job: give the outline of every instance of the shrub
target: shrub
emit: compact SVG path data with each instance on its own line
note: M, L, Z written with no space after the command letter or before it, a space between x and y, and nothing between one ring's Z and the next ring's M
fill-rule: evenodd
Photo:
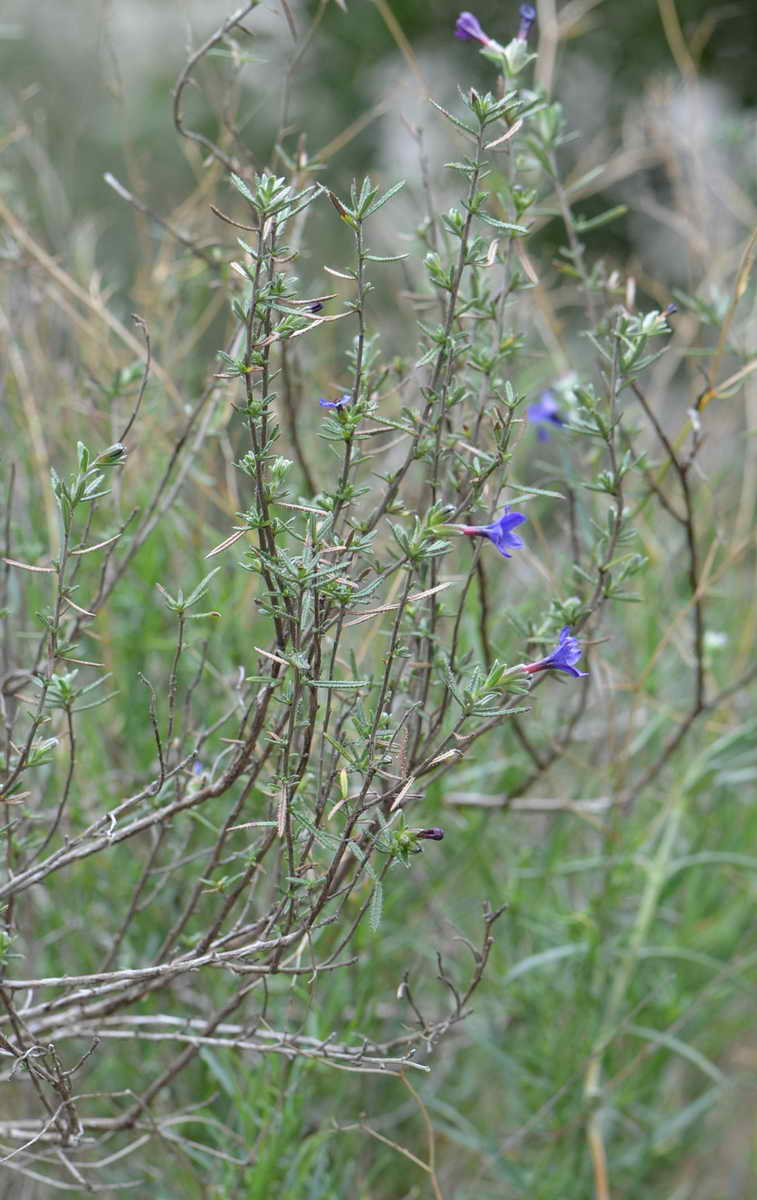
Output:
M421 166L409 189L417 229L406 238L395 231L404 181L360 179L341 195L287 126L264 170L233 127L233 72L246 61L248 4L190 57L174 91L174 123L198 178L182 223L158 215L112 175L108 181L160 238L132 328L44 250L7 201L6 304L19 292L8 359L11 451L5 453L2 778L5 838L3 1028L9 1099L1 1124L6 1167L44 1188L88 1191L150 1186L165 1195L399 1196L422 1180L433 1195L610 1196L610 1180L632 1195L668 1182L726 1081L708 1014L726 998L734 1030L742 1017L737 987L755 958L738 947L749 922L746 788L755 776L754 726L746 710L754 629L747 608L754 490L739 423L713 422L754 371L741 314L756 242L722 254L716 281L680 292L598 257L582 239L625 217L625 204L582 215L592 176L571 174L570 135L560 103L531 82L533 10L524 4L515 38L501 46L463 13L457 36L480 43L492 90L469 89L434 112L454 162ZM187 88L219 53L228 107L215 135L190 127ZM436 167L459 188L451 208L434 208ZM351 1073L334 1106L336 1071ZM489 1129L493 1102L505 1121Z

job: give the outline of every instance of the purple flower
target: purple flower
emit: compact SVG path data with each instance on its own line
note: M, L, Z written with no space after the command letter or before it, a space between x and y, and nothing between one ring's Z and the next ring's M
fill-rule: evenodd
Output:
M438 827L430 827L432 828L423 829L414 831L416 838L421 839L433 840L438 841L443 840L444 836L444 831Z
M311 313L315 314L319 312L323 309L323 303L319 300L310 302L307 306L307 310Z
M581 657L583 652L579 642L569 634L570 626L565 626L561 631L557 647L546 657L530 664L523 664L521 668L524 672L530 674L545 670L552 669L562 671L576 678L584 677L589 674L576 669L575 665Z
M544 441L549 440L549 434L542 426L546 423L551 423L560 428L565 423L552 392L548 390L541 394L540 399L528 408L527 415L529 420L539 424L538 435L539 440Z
M480 536L489 538L504 557L513 557L508 552L508 548L521 548L524 544L519 536L510 531L526 520L526 516L517 512L512 512L507 505L502 516L497 522L482 526L461 526L462 532L469 536Z
M518 40L525 42L528 38L537 16L536 10L532 4L522 4L519 10L520 24L517 36Z
M491 40L483 31L476 17L470 12L464 11L458 17L455 29L455 36L462 40L477 40L487 46Z
M344 393L340 399L334 401L330 401L320 397L319 403L322 408L341 409L353 399L350 392Z

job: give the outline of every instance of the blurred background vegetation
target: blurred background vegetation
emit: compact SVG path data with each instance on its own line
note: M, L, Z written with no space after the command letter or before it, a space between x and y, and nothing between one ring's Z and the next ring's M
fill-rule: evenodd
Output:
M583 1074L595 1036L603 940L633 928L640 895L649 895L657 937L644 942L628 983L628 1026L610 1052L617 1196L745 1200L755 1191L755 889L754 732L747 707L737 704L709 722L707 746L695 742L675 768L688 802L680 866L648 891L653 839L668 791L654 788L607 842L597 814L447 807L441 789L429 796L428 815L449 827L452 838L392 890L379 939L362 929L355 946L369 966L339 978L308 1027L318 1037L334 1027L396 1026L394 993L407 968L431 1009L445 1005L434 954L461 930L474 937L483 897L510 903L473 1016L439 1051L421 1092L435 1132L446 1197L581 1200L596 1194L584 1147ZM108 172L153 212L208 247L229 241L208 208L209 197L238 214L231 188L174 134L170 95L187 56L231 11L225 0L5 1L0 28L0 200L36 243L32 251L6 221L0 338L4 346L2 458L23 461L20 558L33 561L54 544L55 518L46 495L48 467L65 461L77 435L108 445L129 413L136 385L117 381L140 350L102 323L105 310L126 329L135 310L147 319L174 390L157 380L146 403L147 432L134 461L149 477L224 340L229 315L202 260L181 254L158 222L131 207L103 179ZM587 219L617 205L625 210L591 236L591 256L635 278L640 300L663 308L675 293L682 307L678 336L688 348L713 346L757 212L757 24L751 2L541 0L538 80L561 98L577 138L564 149L566 172L577 180L606 164L582 192L578 208ZM299 29L320 13L319 30L299 62L286 115L288 154L300 147L323 164L316 177L339 193L366 170L386 185L407 174L412 181L385 219L386 254L396 227L411 232L421 221L416 128L420 124L439 205L453 195L440 167L450 156L448 128L431 117L426 95L454 107L458 84L491 88L491 70L472 47L453 38L457 4L360 2L261 6L249 19L234 119L253 161L265 165L274 152L292 43L286 9ZM181 1083L181 1102L208 1101L195 1129L196 1151L171 1149L171 1175L154 1150L142 1164L158 1196L420 1198L432 1194L413 1162L358 1127L364 1113L377 1134L425 1156L424 1113L396 1080L329 1073L320 1065L239 1059L221 1052L204 1054ZM203 555L242 507L233 468L237 434L225 415L214 430L213 450L192 473L167 529L143 549L100 634L103 656L127 696L101 745L91 747L91 767L113 793L153 749L133 660L149 675L162 671L174 638L154 600L155 579L197 582ZM727 508L735 521L719 542L735 563L712 584L713 625L727 640L723 660L713 642L712 671L722 685L755 654L754 562L735 550L753 536L756 488L752 444L757 397L750 381L737 400L709 407L707 460L713 541L718 542ZM625 613L624 680L670 634L671 666L646 677L638 727L614 731L623 761L655 752L677 697L679 640L650 605ZM404 295L415 283L400 271L380 278L372 313L398 360L412 352L414 330ZM510 745L455 777L458 795L504 793L521 766ZM224 61L204 65L204 91L186 99L190 123L215 138L228 96ZM332 218L315 215L317 258L304 253L298 268L314 295L339 288L319 270L345 254ZM587 352L570 338L574 313L566 298L550 365L536 359L523 370L530 387L544 386ZM702 385L694 352L674 376L656 378L670 428L677 429ZM242 1174L212 1160L213 1117L233 1129L239 1151L255 1146L258 1165ZM578 759L560 766L542 797L603 798ZM47 969L55 971L57 947L97 918L97 912L54 914L45 914ZM475 10L484 30L505 43L517 24L517 5L488 3ZM322 337L312 369L313 396L332 383L342 332ZM224 608L249 611L250 583L238 573L225 577ZM226 623L226 656L242 662L254 638L244 623ZM754 352L752 284L734 336L742 353ZM535 251L547 262L565 239L559 221L545 220ZM673 573L659 595L673 608L686 599ZM663 563L666 549L647 528L645 549ZM28 614L42 604L42 587L28 583ZM558 469L547 452L538 477ZM11 1177L5 1195L26 1195ZM699 854L703 870L685 868Z
M106 171L125 181L148 206L165 216L181 206L193 189L197 170L173 131L169 99L189 45L196 47L229 13L223 0L152 2L148 0L72 0L65 4L5 0L0 34L4 136L17 144L12 158L5 151L4 188L20 195L52 251L74 261L86 229L92 257L123 312L128 312L139 269L138 219L121 209L102 179ZM559 96L580 139L580 153L596 165L618 145L637 148L657 135L672 147L692 134L692 114L682 97L672 103L670 94L682 80L697 78L704 98L701 120L723 156L738 158L740 182L754 200L754 108L757 103L757 26L750 3L711 4L704 0L649 0L636 5L580 0L558 5L550 0L540 6L542 54L536 82L559 83ZM362 2L287 5L301 30L320 11L323 15L311 49L300 60L288 116L293 131L305 130L307 151L312 158L329 148L320 179L338 192L366 171L392 176L418 154L400 117L429 126L429 93L445 105L463 82L486 89L492 85L489 64L451 35L459 7L452 3ZM249 24L253 37L244 50L251 59L239 75L241 136L259 163L270 161L280 114L280 77L289 60L292 41L283 7L263 3ZM642 263L654 254L653 219L637 212L613 224L602 249L622 260L637 256ZM604 187L591 201L598 211L643 186L655 189L655 169L637 161L612 191ZM517 4L477 4L475 13L490 36L507 42L517 24ZM216 124L204 98L192 115L207 132ZM567 33L555 47L549 24L558 13ZM656 104L666 128L652 133L647 129ZM721 222L726 222L733 197L722 195ZM428 130L431 140L448 135Z

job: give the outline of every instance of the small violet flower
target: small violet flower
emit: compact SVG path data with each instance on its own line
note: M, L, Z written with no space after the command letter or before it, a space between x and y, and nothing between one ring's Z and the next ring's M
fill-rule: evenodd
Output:
M337 409L341 409L353 399L350 392L344 393L340 399L334 401L330 401L320 397L319 403L322 408Z
M306 307L309 312L315 314L319 312L324 308L323 304L320 300L316 300L308 303Z
M539 400L528 408L527 415L529 420L539 424L538 437L541 442L549 439L549 435L543 425L547 423L560 427L565 424L557 403L551 391L547 390L541 394Z
M492 40L483 31L476 17L470 12L464 11L459 16L456 23L455 32L455 36L462 40L477 40L484 45L489 45Z
M508 548L521 548L524 544L520 537L511 531L526 520L526 516L520 513L511 511L507 505L502 516L497 522L482 526L461 526L461 532L469 536L478 536L487 537L496 547L503 556L511 558Z
M432 827L426 829L416 830L414 831L416 838L421 839L433 840L438 841L443 840L444 836L444 831L438 827Z
M557 647L546 657L530 664L521 664L521 670L525 673L530 674L549 669L562 671L576 678L584 677L589 674L576 669L575 665L581 657L583 652L578 640L570 635L570 626L565 626L561 631Z
M517 39L524 42L528 40L529 35L536 20L537 15L535 7L530 4L522 4L519 9L520 23Z

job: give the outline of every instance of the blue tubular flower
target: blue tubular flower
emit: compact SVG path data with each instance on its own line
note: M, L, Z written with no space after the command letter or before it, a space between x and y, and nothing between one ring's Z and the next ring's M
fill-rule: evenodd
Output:
M464 11L459 16L456 23L455 32L455 36L462 40L478 40L484 45L488 45L491 40L483 31L476 17L470 12Z
M322 408L337 409L341 409L353 399L349 392L342 395L340 399L334 401L330 401L320 397L319 403Z
M536 20L537 15L536 10L532 4L522 4L519 10L520 24L517 36L518 40L523 41L527 41L532 28Z
M529 420L539 424L538 435L539 440L544 441L549 440L549 434L542 426L548 422L560 428L565 423L552 392L548 390L541 394L540 399L528 408L527 415Z
M521 665L522 672L530 674L549 669L562 671L576 678L588 676L588 672L582 672L575 667L583 652L578 640L570 635L570 626L565 626L561 631L558 644L551 654L533 663Z
M512 512L507 505L499 521L483 526L462 526L462 532L469 536L477 536L488 537L504 557L513 557L508 552L508 548L521 548L524 544L519 536L511 532L516 527L526 520L526 516L517 512Z

